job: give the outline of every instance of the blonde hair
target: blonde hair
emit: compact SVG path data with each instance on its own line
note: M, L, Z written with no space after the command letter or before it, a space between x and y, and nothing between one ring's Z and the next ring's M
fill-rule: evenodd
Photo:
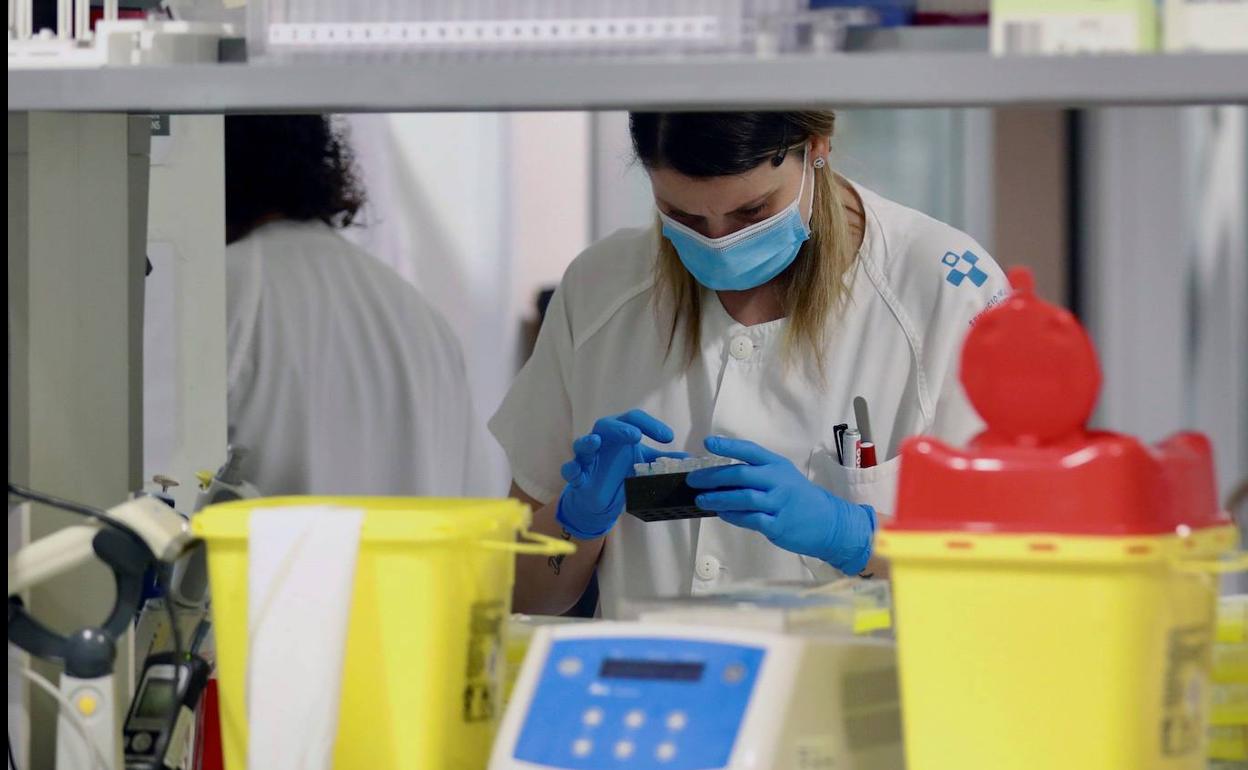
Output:
M847 277L856 257L856 249L839 191L841 180L829 169L811 169L815 175L809 239L802 246L792 265L778 279L778 287L783 312L788 321L783 344L783 359L787 365L807 354L821 376L824 371L824 347L829 319L839 314L847 300L849 289ZM669 324L668 354L672 351L678 333L683 326L689 364L695 359L701 344L702 287L683 265L672 243L663 236L658 223L658 252L655 265L654 298L660 314ZM833 135L834 114L830 112L801 112L794 121L806 132L806 142Z

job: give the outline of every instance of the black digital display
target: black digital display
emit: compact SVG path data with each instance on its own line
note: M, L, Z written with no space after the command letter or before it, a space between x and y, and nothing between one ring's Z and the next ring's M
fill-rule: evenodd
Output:
M175 705L176 693L174 680L169 679L148 678L138 706L135 710L135 716L142 718L167 717L172 711Z
M670 662L632 659L604 659L598 675L602 678L696 682L701 680L706 665L699 663Z

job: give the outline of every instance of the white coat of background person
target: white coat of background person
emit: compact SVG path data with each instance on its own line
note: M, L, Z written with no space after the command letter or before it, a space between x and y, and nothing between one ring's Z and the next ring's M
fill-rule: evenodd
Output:
M229 116L225 119L227 215L228 442L248 449L242 474L266 495L302 494L424 496L498 496L476 459L488 440L471 407L462 353L454 333L418 291L391 269L341 236L337 230L350 224L363 201L345 141L326 117L315 115Z
M650 177L660 221L654 229L621 231L590 247L571 264L554 296L535 349L489 426L510 458L514 496L535 506L535 530L576 540L579 552L562 560L519 559L515 597L517 612L560 612L576 601L597 566L603 616L617 617L625 598L706 593L731 582L760 579L825 581L847 573L885 571L871 551L876 526L893 510L900 442L922 432L961 444L982 428L956 378L961 342L977 315L1004 296L1007 282L993 260L969 236L846 180L827 167L835 116L828 112L634 113L629 117L634 149ZM650 523L622 514L622 480L659 449L731 456L745 465L691 473L701 507L717 511L719 517ZM853 399L866 398L881 464L872 468L845 468L836 460L834 425L854 422Z

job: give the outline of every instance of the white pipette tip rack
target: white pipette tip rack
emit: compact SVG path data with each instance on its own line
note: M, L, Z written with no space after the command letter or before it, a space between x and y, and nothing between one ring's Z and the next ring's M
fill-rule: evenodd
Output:
M633 467L636 476L651 476L675 473L687 473L695 470L741 464L739 460L714 455L710 456L681 458L662 457L650 463L637 463Z

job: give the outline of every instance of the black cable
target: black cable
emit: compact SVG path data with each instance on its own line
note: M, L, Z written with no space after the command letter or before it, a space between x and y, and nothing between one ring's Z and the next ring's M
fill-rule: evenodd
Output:
M191 656L197 655L202 644L206 639L211 626L207 614L197 625L191 641L189 652Z
M6 736L8 755L8 761L10 770L18 770L12 746L11 735L6 732Z

